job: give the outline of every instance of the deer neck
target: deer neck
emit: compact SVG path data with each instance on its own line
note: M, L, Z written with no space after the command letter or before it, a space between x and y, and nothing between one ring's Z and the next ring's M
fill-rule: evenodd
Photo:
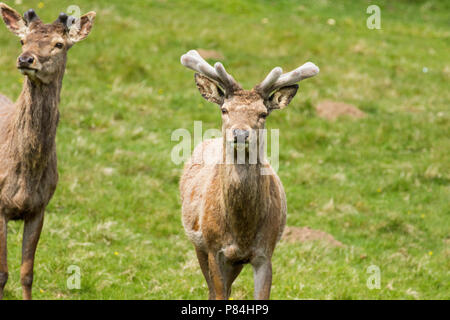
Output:
M223 213L229 229L233 238L233 243L237 245L239 249L239 256L245 257L249 249L257 236L258 231L265 215L264 206L264 176L260 175L261 164L222 164L220 171L220 178L222 190L224 209Z
M58 108L62 83L63 73L53 82L46 84L33 82L26 76L23 89L19 98L15 105L15 109L10 126L10 142L9 147L11 156L13 161L18 164L22 173L34 173L39 174L41 170L46 167L49 157L52 156L55 149L55 143L56 131L59 119L59 112Z
M265 201L264 197L267 181L265 176L260 173L263 167L261 160L258 160L256 164L250 164L248 159L245 164L227 163L225 150L224 155L223 163L220 167L219 172L226 218L238 242L246 243L250 243L256 234L260 222L264 217L264 210ZM224 140L224 148L226 148L226 143Z
M225 202L227 208L234 208L237 212L242 213L249 211L254 212L253 208L254 208L260 199L260 195L259 191L261 186L262 179L261 172L261 164L225 164L221 166L221 171L220 175L222 188Z

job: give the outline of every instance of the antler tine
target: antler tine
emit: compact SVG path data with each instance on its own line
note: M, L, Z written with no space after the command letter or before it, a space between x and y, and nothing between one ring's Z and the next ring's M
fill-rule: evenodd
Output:
M40 21L40 19L36 13L33 9L30 9L24 13L24 19L28 25L35 21Z
M276 87L281 87L293 84L314 76L318 74L320 70L319 69L314 63L308 62L306 63L300 67L288 73L284 74L279 78L275 84Z
M68 19L68 15L63 12L61 12L58 17L57 21L61 23L66 26L67 26Z
M230 92L241 90L242 88L240 84L228 73L222 63L218 62L217 62L214 67L214 68L216 72L222 80L226 83L227 87L232 91Z
M58 22L64 25L67 31L68 30L69 30L71 26L75 23L76 19L76 18L72 16L68 16L66 13L62 12L61 12L55 22Z
M202 74L207 77L217 82L229 93L241 89L241 86L236 82L232 76L227 73L223 65L219 62L216 63L213 68L207 61L206 62L196 50L192 50L187 53L181 57L181 62L184 66Z
M264 80L256 87L259 92L265 92L269 90L280 77L282 75L283 71L281 67L277 67L272 70Z
M255 88L261 94L266 97L270 95L275 90L283 87L295 84L303 80L314 76L318 74L320 70L314 63L308 62L293 71L283 74L282 73L282 69L278 67L272 70L263 82Z

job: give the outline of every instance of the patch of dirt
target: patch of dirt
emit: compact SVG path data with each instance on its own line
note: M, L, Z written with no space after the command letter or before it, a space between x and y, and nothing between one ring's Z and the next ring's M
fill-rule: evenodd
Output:
M282 240L289 243L302 243L312 241L320 241L328 244L333 247L343 247L344 245L340 242L336 240L333 236L325 232L318 230L314 230L310 228L306 227L286 227L283 235Z
M223 60L224 58L223 54L215 50L197 49L198 53L205 59L212 59L219 60Z
M348 104L341 102L328 101L324 101L316 106L316 110L319 117L327 119L333 121L342 116L347 116L351 118L358 119L363 118L367 115L363 111L359 110L355 105Z

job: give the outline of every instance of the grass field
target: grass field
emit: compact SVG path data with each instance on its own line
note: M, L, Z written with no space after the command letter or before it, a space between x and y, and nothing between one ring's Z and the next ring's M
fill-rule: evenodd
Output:
M206 299L207 290L192 248L182 229L178 183L182 167L171 162L170 151L178 143L170 141L172 131L181 127L193 131L194 121L203 121L203 129L220 128L220 109L203 100L195 86L192 72L181 66L178 58L189 49L199 48L216 50L224 55L223 64L247 88L253 87L276 65L290 70L310 60L322 68L319 76L302 83L299 94L285 111L274 112L268 120L269 128L280 128L280 176L288 193L288 226L308 226L331 234L345 245L342 249L319 242L279 243L274 258L273 299L450 299L450 23L450 5L448 1L293 1L184 1L178 0L144 1L95 0L24 1L20 4L5 0L21 12L33 6L44 21L51 22L70 5L79 5L83 13L92 10L97 12L96 24L90 38L71 49L61 102L61 120L57 138L59 162L60 183L46 214L46 222L37 254L34 294L35 299ZM15 68L15 60L20 52L19 42L2 24L0 31L0 91L14 100L20 92L22 77ZM19 276L22 222L10 222L8 236L10 276L5 295L7 299L21 299ZM355 120L343 118L333 123L315 116L314 106L324 99L355 104L369 116ZM247 267L235 283L232 299L251 299L253 292L252 268ZM381 7L381 30L368 30L366 9L372 3ZM381 289L369 290L366 285L369 265L379 266L381 273ZM69 290L66 284L71 264L81 269L81 290Z

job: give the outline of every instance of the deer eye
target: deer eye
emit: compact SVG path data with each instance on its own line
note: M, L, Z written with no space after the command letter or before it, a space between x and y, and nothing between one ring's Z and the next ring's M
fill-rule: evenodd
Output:
M24 41L22 40L20 40L21 45L23 46L24 45Z
M262 119L266 119L268 115L268 113L263 113L258 116Z
M56 43L55 47L61 49L62 49L64 45L62 45L64 44L59 42L57 43Z
M228 114L228 111L225 109L221 109L223 115Z

